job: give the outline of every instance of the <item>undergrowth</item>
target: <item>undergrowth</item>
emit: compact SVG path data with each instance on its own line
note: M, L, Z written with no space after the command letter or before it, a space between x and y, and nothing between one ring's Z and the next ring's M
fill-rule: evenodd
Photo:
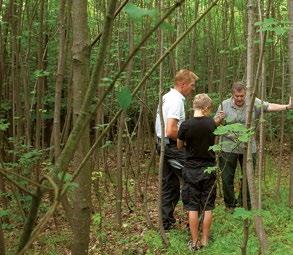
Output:
M284 171L280 193L280 198L276 201L275 190L276 176L279 171L285 170L279 166L268 157L265 178L263 185L263 197L262 206L263 210L261 212L249 212L239 209L233 214L225 213L222 198L218 199L214 214L212 229L212 237L208 246L196 252L199 255L232 255L241 254L241 248L243 237L243 218L248 218L250 223L249 230L249 238L247 246L247 255L254 255L259 254L259 246L257 237L254 230L253 217L256 213L263 215L265 228L268 239L268 255L293 255L293 215L292 210L288 206L288 170ZM158 231L147 227L144 210L141 204L133 205L131 210L125 206L123 209L122 229L117 230L115 219L115 200L114 193L108 191L107 198L103 203L101 213L95 213L92 218L91 233L91 239L89 253L91 255L141 255L145 254L150 255L184 255L195 254L188 250L187 244L190 237L189 230L186 226L187 216L180 201L176 209L175 214L177 219L176 228L166 233L170 243L169 247L164 246ZM65 220L59 220L55 227L49 227L40 236L32 248L27 254L34 255L62 255L70 254L70 242L71 238L69 228ZM156 227L158 218L157 211L157 174L152 173L150 177L148 192L149 207L151 220ZM5 233L9 243L14 242L16 230L14 228ZM10 248L7 255L15 254Z

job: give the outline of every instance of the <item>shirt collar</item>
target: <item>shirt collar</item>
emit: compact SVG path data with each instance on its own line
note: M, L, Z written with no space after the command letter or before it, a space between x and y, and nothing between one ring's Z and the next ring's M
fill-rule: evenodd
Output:
M170 89L171 93L173 93L180 97L184 102L185 98L178 90L177 90L173 88Z

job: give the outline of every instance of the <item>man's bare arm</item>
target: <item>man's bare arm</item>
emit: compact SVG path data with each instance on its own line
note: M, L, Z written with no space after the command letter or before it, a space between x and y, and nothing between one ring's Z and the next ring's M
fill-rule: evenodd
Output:
M166 128L166 135L167 137L172 139L176 141L177 137L178 129L178 120L173 118L169 118L171 119L167 119Z
M184 141L183 141L179 139L177 139L177 147L178 149L182 149L184 146Z
M278 112L286 110L293 109L293 104L292 99L290 96L289 103L285 105L286 104L281 104L269 103L269 105L267 111L270 112Z

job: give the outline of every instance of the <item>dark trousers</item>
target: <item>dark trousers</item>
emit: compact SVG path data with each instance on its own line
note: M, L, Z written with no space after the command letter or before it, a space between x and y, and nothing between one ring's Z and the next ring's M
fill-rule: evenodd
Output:
M172 167L168 161L170 159L175 159L182 164L184 164L184 158L185 156L184 151L177 149L175 141L165 146L165 150L163 170L162 189L162 211L163 225L164 229L169 229L176 221L173 215L176 206L179 200L180 196L180 178L182 178L182 169L178 169L174 167ZM160 151L160 145L158 142L157 147L158 154Z
M232 208L236 207L237 201L235 197L234 188L234 181L235 173L237 166L237 162L241 163L240 164L241 169L241 173L243 173L243 154L230 153L226 152L222 152L220 157L219 160L220 168L222 172L222 184L223 188L224 200L226 207L228 207ZM239 205L243 207L242 194L242 182L241 180L240 190L238 200ZM248 208L250 208L250 198L248 190L248 184L247 187L247 198ZM256 156L257 155L253 154L253 163L255 169L256 161Z

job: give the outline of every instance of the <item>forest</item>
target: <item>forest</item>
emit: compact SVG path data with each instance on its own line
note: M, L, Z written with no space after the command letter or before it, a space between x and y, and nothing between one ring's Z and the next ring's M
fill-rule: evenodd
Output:
M247 146L247 158L243 173L237 167L235 179L235 192L239 193L241 180L247 180L252 204L252 209L238 207L233 214L227 213L224 207L220 168L216 167L217 194L209 245L195 252L189 251L187 243L190 238L187 214L180 199L175 210L176 226L166 233L162 228L161 202L162 170L162 157L156 151L155 119L162 96L173 87L176 72L181 69L189 69L199 77L193 95L186 98L185 108L186 118L193 115L192 102L194 94L207 93L213 100L213 116L222 101L230 97L233 81L246 81L248 99L252 105L254 98L285 105L293 95L293 0L41 0L0 0L0 255L25 254L37 255L136 254L252 254L293 255L293 110L263 114L253 131L257 139L257 162L254 171L249 155L252 125L248 120L245 127L234 130ZM222 154L217 146L216 155Z

